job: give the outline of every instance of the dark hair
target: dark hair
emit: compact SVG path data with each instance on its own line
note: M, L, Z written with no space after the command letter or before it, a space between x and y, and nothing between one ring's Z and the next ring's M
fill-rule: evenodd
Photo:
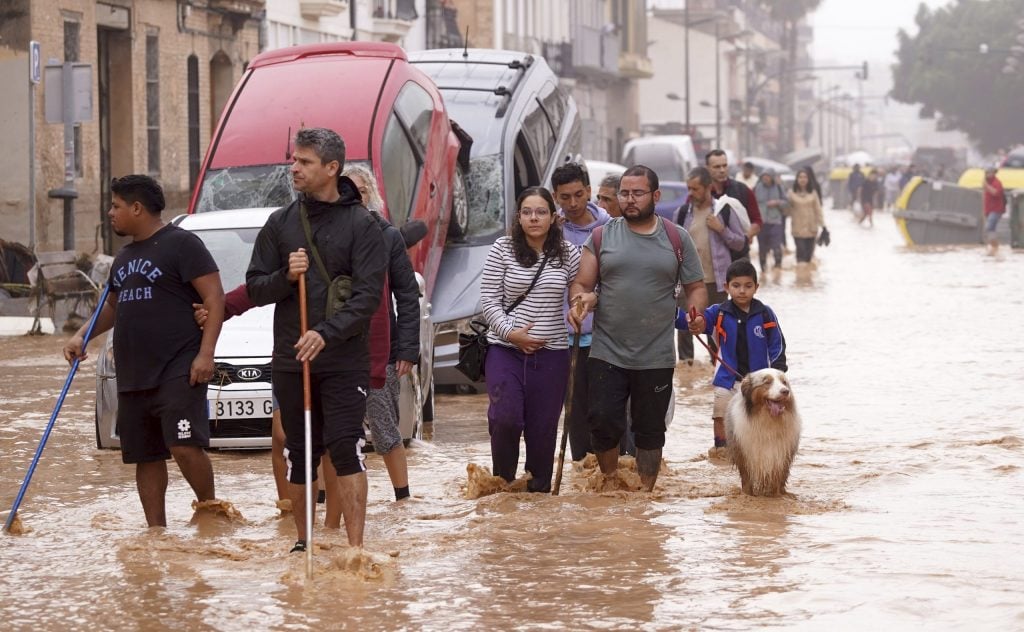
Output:
M599 188L610 188L618 190L621 179L621 175L609 174L600 182Z
M590 180L588 172L584 166L575 162L569 162L558 167L554 170L551 176L551 183L554 190L563 185L578 181L585 186L590 186Z
M519 221L519 210L525 199L531 196L540 196L545 200L553 220L543 244L543 252L549 259L557 258L560 265L564 265L566 255L563 242L563 232L560 224L555 217L556 211L555 201L550 192L544 187L535 186L524 189L516 199L516 221L512 225L510 234L514 256L519 264L527 268L531 267L538 262L538 254L529 245L526 239L526 235Z
M623 173L621 177L636 176L645 176L652 192L658 190L660 185L658 175L651 169L644 165L635 165L626 169Z
M295 145L312 149L325 165L332 161L337 161L339 165L339 170L344 167L346 151L343 139L335 131L325 128L303 128L298 130L295 137Z
M712 181L712 177L710 172L705 166L699 166L692 169L688 172L686 180L688 181L695 178L699 179L701 185L706 187L711 185Z
M757 281L757 271L753 264L747 259L740 259L731 263L727 269L726 274L726 283L737 277L751 277L756 285Z
M798 192L813 192L817 194L820 200L822 196L821 188L813 171L810 167L802 167L797 173L797 178L794 179L793 186L793 191ZM800 188L798 184L798 177L800 173L805 173L808 177L808 185L806 189Z
M705 166L709 163L711 157L719 156L723 156L729 159L725 151L719 148L715 148L708 152L705 156Z
M753 170L755 167L753 163L749 161L745 161L742 166L743 168L747 168Z
M130 204L138 202L151 214L159 215L166 205L164 194L160 185L154 178L146 175L133 174L117 178L113 178L110 185L111 192Z

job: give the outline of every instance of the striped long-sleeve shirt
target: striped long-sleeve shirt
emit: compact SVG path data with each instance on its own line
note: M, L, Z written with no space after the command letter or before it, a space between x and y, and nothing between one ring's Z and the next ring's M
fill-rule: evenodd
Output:
M564 349L569 348L563 308L566 290L577 274L581 257L578 249L568 242L563 242L565 251L565 264L561 264L558 259L549 260L535 286L518 306L506 315L505 309L528 289L541 264L541 259L531 268L522 267L515 258L510 237L500 237L492 246L482 273L481 286L481 303L483 315L489 327L488 342L513 347L507 338L511 332L530 323L534 325L530 332L532 337L546 340L545 349Z

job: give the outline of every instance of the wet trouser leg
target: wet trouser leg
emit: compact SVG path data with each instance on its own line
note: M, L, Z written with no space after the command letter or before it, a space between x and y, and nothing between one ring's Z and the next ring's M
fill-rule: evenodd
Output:
M619 454L622 455L636 456L636 446L633 434L631 417L627 405L626 423L626 427L622 437L619 442Z
M652 491L659 472L666 429L665 418L673 392L671 386L673 369L630 370L630 409L636 443L636 456L637 470L645 490Z
M572 414L567 418L568 428L568 438L572 461L581 461L591 449L589 428L587 420L588 406L587 377L587 362L589 357L590 347L581 346L578 351L578 355L573 379L575 379L572 401L567 403L567 410Z
M511 482L515 477L519 456L520 439L525 428L525 391L523 361L524 354L516 350L500 345L491 344L487 353L485 363L486 384L489 398L488 417L488 428L490 437L493 474Z
M570 350L556 350L542 349L525 358L525 400L524 415L525 421L524 436L526 447L525 469L533 476L528 483L528 491L550 493L559 419L567 389Z
M806 238L798 237L794 237L794 241L796 242L796 256L797 262L810 262L813 256L815 243L814 242L814 237Z

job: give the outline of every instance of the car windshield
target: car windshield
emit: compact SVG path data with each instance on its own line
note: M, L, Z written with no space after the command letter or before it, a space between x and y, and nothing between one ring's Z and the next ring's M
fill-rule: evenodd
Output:
M226 293L245 283L245 274L251 258L253 246L259 230L258 228L227 228L225 229L209 229L193 231L204 243L216 262L220 273L222 285Z
M203 180L200 194L195 209L195 213L250 208L275 208L284 206L292 202L296 197L292 184L290 173L291 163L271 165L241 166L208 170ZM367 161L347 161L345 167L358 165L368 167Z
M469 211L469 220L466 241L472 244L489 243L499 233L503 234L506 229L505 214L505 205L502 193L504 188L502 164L500 156L496 154L477 157L470 160L470 168L467 177L467 192Z

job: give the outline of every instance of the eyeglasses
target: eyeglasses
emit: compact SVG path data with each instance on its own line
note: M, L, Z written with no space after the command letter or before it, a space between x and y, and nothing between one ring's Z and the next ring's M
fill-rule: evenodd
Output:
M534 217L543 218L548 216L551 212L549 208L540 207L536 208L523 208L519 209L519 214L524 217Z
M636 190L626 191L621 190L617 192L617 196L622 199L630 199L630 198L638 200L653 192L649 190L645 191Z

